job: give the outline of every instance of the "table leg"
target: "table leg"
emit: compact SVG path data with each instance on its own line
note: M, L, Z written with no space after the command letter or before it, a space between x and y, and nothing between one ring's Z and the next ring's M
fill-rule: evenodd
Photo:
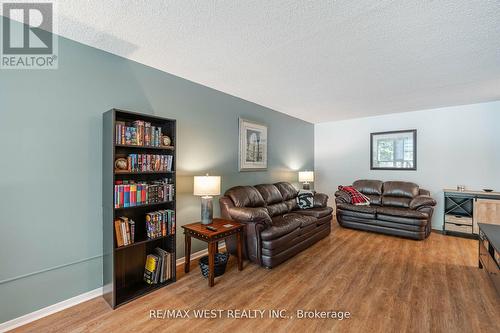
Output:
M242 271L241 270L243 269L242 256L242 235L243 231L237 233L237 252L238 270Z
M209 270L208 281L209 287L213 287L214 285L214 266L215 246L215 242L210 242L208 245L209 266Z
M218 242L215 242L215 253L219 253Z
M185 268L184 266L185 273L188 273L190 269L190 264L191 246L191 239L190 235L186 234L185 235Z

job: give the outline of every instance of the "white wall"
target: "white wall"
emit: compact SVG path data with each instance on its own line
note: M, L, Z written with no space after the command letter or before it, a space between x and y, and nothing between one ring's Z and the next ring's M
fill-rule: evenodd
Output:
M438 203L433 220L433 228L440 229L442 225L443 203L442 188L455 188L457 184L464 185L469 189L492 188L500 192L500 101L411 112L325 123L315 125L315 186L317 190L329 194L331 201L338 185L350 184L357 179L403 180L412 181L429 190ZM370 171L370 132L417 129L417 171Z

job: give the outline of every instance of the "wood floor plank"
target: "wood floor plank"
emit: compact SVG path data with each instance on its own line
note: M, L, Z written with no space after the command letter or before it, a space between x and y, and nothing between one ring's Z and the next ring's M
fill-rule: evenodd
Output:
M200 275L196 262L192 262L192 273L185 274L178 268L178 282L130 303L114 311L99 297L18 328L13 332L196 332L227 331L250 332L362 332L500 332L500 299L485 272L477 268L478 241L441 235L434 232L426 241L418 241L341 228L335 222L331 235L278 267L270 270L245 262L243 272L238 272L234 258L230 259L226 274L216 280L216 285L211 289ZM150 319L148 311L157 309L186 310L217 309L230 310L234 309L261 310L286 309L290 318L280 319L265 318L261 319ZM349 311L353 318L340 321L331 319L296 319L297 309L310 310L336 310Z

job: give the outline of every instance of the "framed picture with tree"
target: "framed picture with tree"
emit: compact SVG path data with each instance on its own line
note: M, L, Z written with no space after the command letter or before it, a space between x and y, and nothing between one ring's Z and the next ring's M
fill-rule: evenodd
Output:
M267 169L267 126L262 124L240 118L239 121L239 171L258 171Z
M370 133L370 170L416 170L417 164L417 132L416 128L411 130L403 130L384 132Z

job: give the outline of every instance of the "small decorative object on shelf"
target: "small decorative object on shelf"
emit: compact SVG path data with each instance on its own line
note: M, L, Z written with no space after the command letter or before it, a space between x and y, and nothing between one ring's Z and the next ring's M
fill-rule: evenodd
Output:
M175 167L176 120L127 111L113 109L103 114L103 170L102 174L103 190L103 279L104 299L114 308L175 282L176 278L175 264L176 258L176 224ZM170 147L164 147L162 143L165 136L170 138Z
M162 144L163 146L167 146L167 147L171 145L171 140L169 136L163 135L162 138Z
M119 171L124 171L128 169L128 164L127 159L123 158L117 158L115 161L115 169Z
M212 224L213 210L212 195L220 195L220 182L221 184L220 176L209 176L207 173L206 176L194 176L194 187L193 194L197 196L201 196L201 220L202 224Z
M460 191L465 191L466 188L465 185L457 185L457 190Z

